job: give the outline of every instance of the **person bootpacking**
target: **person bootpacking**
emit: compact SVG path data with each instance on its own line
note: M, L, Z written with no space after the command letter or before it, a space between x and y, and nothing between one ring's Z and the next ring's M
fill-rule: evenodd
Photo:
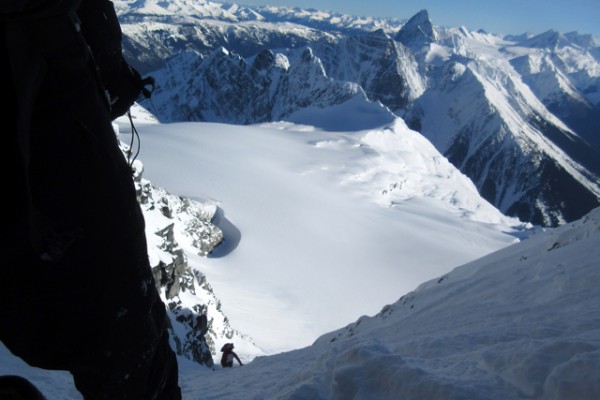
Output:
M232 368L233 366L233 359L235 358L241 366L243 365L239 358L237 354L233 351L234 347L233 343L227 343L221 348L221 352L223 353L221 360L221 364L223 368Z

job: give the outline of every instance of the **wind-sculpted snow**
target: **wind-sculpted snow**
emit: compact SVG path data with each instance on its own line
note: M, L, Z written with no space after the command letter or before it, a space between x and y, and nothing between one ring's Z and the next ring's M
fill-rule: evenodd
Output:
M371 194L374 201L388 207L399 205L414 198L428 198L440 201L448 207L448 211L464 213L465 217L488 223L504 223L503 219L490 204L475 196L464 196L464 193L476 193L476 189L472 182L449 162L423 137L416 132L409 130L400 118L393 125L384 129L369 131L361 140L361 145L370 149L377 154L375 160L367 160L363 163L358 163L357 173L349 173L344 185L358 186L362 192Z

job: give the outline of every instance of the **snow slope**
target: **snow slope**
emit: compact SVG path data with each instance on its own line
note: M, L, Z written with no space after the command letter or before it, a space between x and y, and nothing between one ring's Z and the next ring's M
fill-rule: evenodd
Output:
M400 398L478 399L501 398L588 399L597 398L600 366L600 269L600 209L580 221L537 234L512 246L519 222L505 217L475 194L473 184L453 168L422 136L406 128L401 120L366 131L327 132L305 125L286 123L246 127L204 123L148 124L138 119L146 177L176 193L215 203L227 241L208 258L188 254L190 265L205 273L233 326L250 335L271 355L253 358L239 349L245 367L212 370L179 357L180 381L185 399L335 399ZM24 375L42 389L49 399L81 399L67 373L31 368L0 346L0 374ZM349 104L346 113L361 113ZM186 238L177 238L185 249Z
M596 209L581 220L541 234L458 268L447 274L425 283L373 317L364 317L342 329L323 335L311 347L254 360L249 366L228 371L205 372L198 376L184 374L182 382L187 398L198 398L195 389L202 387L205 398L282 399L565 399L573 400L596 399L600 396L600 278L600 209Z
M600 209L595 209L581 220L539 233L528 239L462 266L422 284L372 317L363 317L341 329L323 335L309 347L259 358L241 368L211 370L180 358L180 382L185 399L401 399L540 399L591 400L600 397L600 274ZM12 356L0 344L0 374L16 374L27 377L43 391L49 399L81 399L66 373L31 368Z

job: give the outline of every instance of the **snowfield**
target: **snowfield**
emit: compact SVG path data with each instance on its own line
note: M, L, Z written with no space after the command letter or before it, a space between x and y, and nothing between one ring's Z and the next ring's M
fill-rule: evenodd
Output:
M524 240L529 227L503 215L479 197L471 182L458 172L419 134L408 129L401 120L363 131L329 132L304 124L284 123L245 127L205 123L161 124L138 120L146 178L174 193L214 204L219 209L215 222L222 227L227 240L208 257L195 256L180 237L191 266L205 273L233 327L252 338L261 351L247 354L244 342L235 346L245 366L212 370L180 357L180 381L185 399L391 399L404 398L479 399L499 398L596 399L600 394L600 268L600 210L596 210L582 220L553 230L541 231ZM19 374L32 380L50 399L80 399L68 373L32 368L0 348L0 374ZM127 141L125 124L121 124L122 140Z
M331 132L304 125L281 123L250 127L208 123L154 124L141 126L145 176L170 192L215 203L219 209L217 224L224 230L225 240L208 258L195 256L183 237L178 240L189 256L189 263L206 275L233 326L253 338L258 346L269 354L309 345L322 333L339 327L363 315L372 315L421 283L447 272L452 268L515 242L523 229L523 223L504 216L479 196L472 183L442 157L428 141L398 119L393 123L365 131ZM349 107L347 113L360 112Z

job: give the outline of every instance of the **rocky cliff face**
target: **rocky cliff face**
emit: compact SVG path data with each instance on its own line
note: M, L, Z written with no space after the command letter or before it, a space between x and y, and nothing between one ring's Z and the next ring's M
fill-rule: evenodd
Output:
M352 83L336 81L327 76L319 58L315 57L311 48L306 48L289 56L280 53L275 54L269 50L262 51L250 62L238 55L220 47L205 58L196 53L186 53L176 57L168 62L166 68L153 74L160 83L153 95L151 102L145 100L141 104L152 109L162 122L179 121L208 121L246 124L285 119L295 111L308 107L326 108L346 101L355 96L364 94L358 85Z
M146 222L146 233L150 262L157 287L163 301L167 306L170 323L169 329L173 347L177 354L209 367L213 366L213 357L218 354L217 342L233 340L239 343L245 342L250 346L254 346L252 339L240 333L231 327L227 318L221 311L221 306L204 274L190 266L185 252L180 244L181 239L187 242L197 255L206 256L223 240L223 232L211 222L216 211L216 205L204 203L171 194L143 178L143 164L137 160L132 163L137 194ZM128 151L128 145L121 144L125 155Z
M411 107L415 99L421 96L426 88L426 83L419 71L419 66L411 51L401 43L392 39L387 33L381 29L372 32L350 35L342 39L334 45L314 45L316 55L321 59L328 76L335 80L356 83L363 89L371 101L379 101L393 111L403 110Z
M427 10L421 10L404 24L395 36L395 40L416 51L437 41L439 37L429 17Z

